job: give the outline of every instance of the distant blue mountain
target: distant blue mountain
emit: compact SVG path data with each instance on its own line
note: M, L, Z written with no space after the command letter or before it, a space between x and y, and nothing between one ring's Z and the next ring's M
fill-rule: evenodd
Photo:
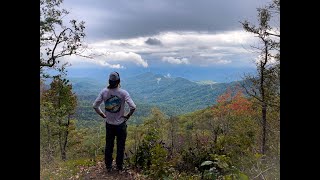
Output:
M217 97L226 91L228 87L235 87L239 82L237 81L229 83L202 83L196 82L180 77L169 77L165 75L148 72L130 77L121 77L121 87L129 92L132 98L136 103L138 107L137 115L146 116L145 113L149 111L151 107L158 107L168 115L177 115L205 108L214 104L215 104ZM82 112L89 111L91 114L92 109L91 105L94 100L102 89L108 85L106 79L101 80L85 77L73 78L69 78L73 85L73 89L78 95L78 99L82 101L83 106L87 107L87 109L82 107ZM139 110L139 107L144 108Z
M68 76L70 77L85 78L83 77L94 79L101 81L106 81L108 75L111 71L115 71L119 72L121 77L125 79L125 78L129 78L141 74L148 72L155 74L168 75L172 77L181 77L193 81L204 81L202 80L224 83L232 82L241 80L241 76L245 73L254 73L256 68L236 68L228 67L230 68L206 67L202 67L186 66L182 68L176 67L153 67L143 68L129 67L125 69L113 69L100 67L80 68L76 68L72 67L68 68Z
M226 91L228 87L235 87L239 82L224 83L206 84L200 84L181 77L169 77L162 75L158 74L154 74L149 72L150 73L144 73L137 76L126 79L122 82L122 87L127 90L131 95L133 99L155 105L160 104L162 105L173 106L181 112L191 112L195 110L202 109L211 106L215 103L217 97Z

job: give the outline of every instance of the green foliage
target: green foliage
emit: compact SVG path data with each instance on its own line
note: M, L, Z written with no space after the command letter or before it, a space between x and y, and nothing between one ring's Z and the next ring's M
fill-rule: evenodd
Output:
M176 117L171 117L158 108L152 108L145 112L148 116L140 120L141 124L131 125L128 126L128 135L126 143L126 165L141 172L150 179L248 179L252 179L258 176L263 176L269 179L277 179L279 176L279 123L278 119L279 115L276 109L269 109L267 113L271 119L270 126L276 131L267 133L270 138L270 153L262 156L256 153L259 148L260 138L259 134L261 131L258 113L259 109L255 101L246 98L238 93L232 93L226 92L214 106ZM76 159L81 158L90 158L91 162L99 161L99 157L103 157L103 150L105 143L105 129L103 123L100 118L100 121L87 121L79 120L73 122L73 130L69 133L68 154L69 158ZM48 103L42 110L42 120L48 120L50 112L55 110L54 105L44 101L43 103ZM55 121L41 121L41 126L46 127L46 123ZM46 131L40 131L44 134L40 137L46 141ZM86 103L90 103L89 96ZM40 151L45 151L41 147Z
M140 169L144 170L149 177L157 179L162 177L166 177L169 171L169 164L167 161L168 152L167 151L161 143L159 143L156 133L148 133L145 137L138 149L136 153L132 158L132 159L131 163Z
M75 109L77 105L77 99L76 95L72 91L72 85L70 85L68 80L64 79L62 80L60 76L56 76L50 85L50 89L42 91L40 105L40 129L41 137L40 148L42 153L47 154L46 156L42 156L42 161L51 161L58 148L60 152L62 160L66 160L66 151L68 140L68 136L71 131L75 129L75 122L72 116L75 112Z
M135 166L143 169L148 168L150 167L151 163L151 154L150 152L151 148L150 146L152 145L151 142L146 142L148 141L143 140L141 145L138 148L135 155L133 157L134 164Z
M231 165L231 163L230 158L225 155L210 154L212 160L213 158L213 161L205 161L201 164L201 168L202 174L203 179L228 179L232 180L235 179L248 180L248 176L246 175L235 167Z
M230 159L228 156L224 155L211 154L210 156L212 157L210 158L214 160L214 163L212 164L216 165L217 168L224 170L229 168L230 164L231 164Z
M70 158L75 158L84 157L92 159L95 162L100 155L104 155L103 152L105 144L105 128L103 124L104 123L100 123L90 127L84 127L78 128L70 134L69 149L73 149L72 150L69 154Z
M50 85L50 89L44 94L44 98L47 102L52 103L54 109L62 109L62 108L67 112L58 112L58 114L62 116L66 114L73 114L76 106L77 106L77 99L76 95L72 91L72 86L73 85L69 84L69 80L63 79L60 78L62 77L56 76Z
M261 145L261 151L264 155L267 150L267 140L268 136L267 131L267 126L269 119L267 112L269 108L276 108L278 112L280 109L280 27L270 25L273 19L280 22L280 0L273 0L269 5L262 8L257 8L258 14L258 19L259 25L257 26L247 21L247 20L241 23L245 31L249 32L258 37L262 46L261 48L256 48L260 51L260 55L256 63L257 75L249 75L245 76L246 82L251 82L247 89L246 87L246 92L252 97L258 100L260 105L261 111L262 128L261 137L262 140Z
M154 178L159 178L166 177L169 171L169 164L167 161L168 156L168 152L164 145L164 130L163 128L166 123L164 117L166 116L158 109L152 109L151 115L144 121L143 127L145 132L141 144L137 148L131 159L130 165L138 168L143 170L149 177Z
M202 147L195 147L187 149L184 149L181 153L182 159L183 160L179 162L176 167L179 171L192 172L196 172L196 169L199 169L202 162L203 162L207 159L208 159L209 154L212 153L212 149L205 146L200 146Z
M155 178L163 177L167 176L169 167L169 163L167 161L167 156L168 152L167 151L163 146L162 144L157 144L150 150L151 154L151 165L149 171L150 173L150 177Z
M161 179L166 180L199 180L201 179L201 175L199 174L190 174L183 172L180 173L180 172L171 169L170 174L167 176L165 176Z

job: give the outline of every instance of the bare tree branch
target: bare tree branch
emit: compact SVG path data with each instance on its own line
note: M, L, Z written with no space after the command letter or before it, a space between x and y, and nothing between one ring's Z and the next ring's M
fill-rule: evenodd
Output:
M70 21L71 27L64 26L62 20L69 12L64 9L61 9L60 5L63 1L49 1L41 0L40 3L40 49L46 52L40 52L40 71L44 67L50 67L59 68L55 66L56 62L60 63L55 59L68 55L73 55L71 54L79 55L80 53L75 51L81 46L82 40L85 35L84 31L85 27L83 21L79 22L75 20ZM60 31L57 34L57 29ZM84 57L90 57L84 55Z
M267 32L264 32L268 35L270 35L275 36L280 38L280 34L276 34L265 31Z
M267 170L262 171L256 176L252 179L255 179L267 171L273 168L274 167L270 167L266 169ZM263 176L263 178L264 178L264 177Z
M71 49L70 53L63 54L63 51L62 54L59 54L55 56L55 51L58 45L59 44L66 41L67 40L60 40L64 33L68 30L71 32L69 33L74 33L74 31L73 30L69 28L65 28L62 32L61 31L58 37L57 36L57 41L56 41L51 53L51 57L47 60L47 63L40 62L40 66L45 66L52 67L54 66L56 62L55 60L60 57L62 57L66 55L70 55L72 54L72 50Z
M255 93L254 94L250 92L249 91L245 85L244 83L240 83L240 86L241 84L242 88L244 88L244 89L248 95L253 97L259 101L260 102L262 102L262 100L257 96L255 91L253 90L251 90Z

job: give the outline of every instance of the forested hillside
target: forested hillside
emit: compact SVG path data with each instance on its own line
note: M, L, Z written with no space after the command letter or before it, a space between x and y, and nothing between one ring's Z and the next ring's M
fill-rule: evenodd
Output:
M279 176L279 155L280 151L279 136L279 132L280 125L278 119L279 115L274 108L268 111L269 121L269 128L273 130L268 132L268 154L263 154L259 153L261 138L260 134L261 128L259 121L259 108L256 104L256 100L246 98L240 91L234 94L230 91L227 91L217 98L217 103L207 108L178 116L169 116L163 112L158 108L153 108L140 124L133 124L128 126L128 137L126 145L126 166L130 172L130 169L138 169L132 173L129 179L138 176L142 179L148 178L157 179L160 177L167 177L170 179L208 179L217 178L244 179L253 178L265 170L264 177L267 179L277 179ZM71 160L66 164L57 164L64 168L60 171L55 172L57 176L52 176L53 172L44 171L42 176L49 177L55 177L59 178L68 177L73 174L73 178L86 176L86 172L95 177L97 172L93 172L87 168L95 165L95 162L101 161L103 157L105 130L103 122L95 122L72 130L69 135L68 150L68 158L77 160ZM67 175L70 168L74 169L74 173ZM98 167L103 175L103 167ZM82 171L78 171L74 168L84 169ZM79 120L76 124L83 124ZM54 135L51 141L55 141Z
M161 111L165 112L168 116L172 116L186 113L205 108L215 103L216 98L229 88L235 90L238 85L239 87L241 82L205 84L195 82L179 77L174 78L172 77L167 77L163 75L148 73L144 73L133 77L121 79L121 87L128 91L139 109L131 122L138 123L142 123L142 118L148 115L152 107L158 107ZM100 91L105 87L106 87L107 81L101 82L88 78L69 78L73 86L73 90L78 96L79 104L77 110L76 117L81 120L95 120L98 118L92 110L92 104Z
M259 153L262 143L259 101L255 98L250 97L240 84L246 84L247 88L253 84L242 82L225 83L193 82L180 77L174 78L151 73L145 73L134 77L123 79L121 83L122 88L127 89L136 103L138 109L128 122L128 136L126 144L126 160L125 165L130 175L123 176L124 178L157 179L164 177L171 179L213 179L217 178L232 179L247 179L256 177L263 172L266 179L277 179L279 175L279 156L280 150L279 137L280 129L278 107L270 107L267 112L268 120L268 128L273 131L267 131L267 154ZM104 174L102 162L105 142L105 130L103 119L94 112L92 104L100 91L107 84L88 78L70 78L71 81L57 77L49 84L41 80L41 116L42 162L43 166L42 177L46 178L53 177L57 179L89 177L107 177L111 175ZM68 99L72 92L77 99L77 104L70 109L66 108L73 103ZM64 159L69 159L67 164L53 159L60 157ZM57 167L62 167L62 171L56 171ZM48 162L55 162L59 164L53 164ZM67 171L72 171L71 175Z

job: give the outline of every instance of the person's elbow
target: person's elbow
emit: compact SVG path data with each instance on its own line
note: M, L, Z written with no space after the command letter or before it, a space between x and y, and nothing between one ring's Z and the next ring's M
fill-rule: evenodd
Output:
M135 111L136 110L136 106L134 106L130 107L131 112L132 111Z
M96 105L95 102L92 106L93 109L98 109L97 103Z

